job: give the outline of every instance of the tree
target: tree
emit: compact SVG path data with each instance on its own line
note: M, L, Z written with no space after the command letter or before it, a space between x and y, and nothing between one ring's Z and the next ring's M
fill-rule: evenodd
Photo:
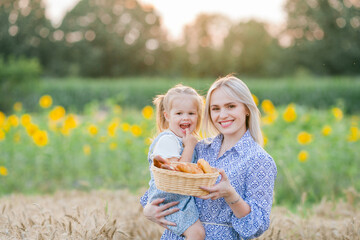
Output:
M0 19L1 23L0 28L0 54L5 58L5 62L10 56L19 57L38 58L40 62L43 66L47 66L51 60L52 56L50 51L53 47L51 42L48 39L52 31L52 26L45 16L45 9L41 0L31 0L27 1L15 0L2 0L0 3Z
M187 60L190 64L190 74L198 76L218 76L226 73L225 64L227 62L222 62L220 58L224 40L228 34L232 23L228 18L219 14L199 14L194 23L186 26L184 30L184 48L186 49L188 56Z
M65 17L58 31L60 36L58 40L62 41L68 48L64 57L64 61L72 63L79 75L96 77L99 76L117 76L142 73L145 74L153 74L165 64L161 55L166 53L166 34L161 28L159 16L151 6L141 5L136 0L82 0Z
M295 67L304 67L318 74L360 74L360 5L359 1L341 0L287 0L285 8L287 15L287 27L284 35L290 37L290 44L288 55Z
M279 47L275 39L267 32L265 24L254 20L251 20L247 22L240 22L231 28L229 34L225 39L223 53L225 58L229 59L228 62L229 72L236 72L249 75L273 75L275 71L271 69L275 66L273 66L276 61L274 58L276 51L278 51Z

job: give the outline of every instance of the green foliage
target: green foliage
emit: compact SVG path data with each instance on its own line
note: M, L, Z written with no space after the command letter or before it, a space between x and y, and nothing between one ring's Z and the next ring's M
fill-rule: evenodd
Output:
M78 3L73 10L66 15L59 29L66 37L59 42L66 46L65 54L61 56L63 62L69 62L76 69L75 74L83 76L99 77L102 76L117 76L128 75L140 72L143 74L151 74L155 73L158 66L162 61L160 57L156 62L154 59L163 53L163 44L165 40L163 31L160 27L160 21L158 15L152 7L139 4L137 1L113 0L102 1L84 0Z
M300 78L285 78L277 80L273 79L263 80L252 80L246 81L251 91L261 99L270 99L277 105L283 105L292 102L317 109L325 109L332 106L340 106L348 113L359 113L360 109L357 103L360 101L360 79L356 77L338 77L324 78L306 77L304 76Z
M287 0L285 7L288 17L287 28L284 34L292 39L290 47L285 54L284 65L294 69L300 66L307 68L314 73L324 75L353 74L360 74L360 61L358 56L360 55L360 29L359 6L350 2L344 1L333 1L323 0L307 1Z
M21 96L26 99L29 93L36 87L41 75L42 69L38 60L34 58L35 59L29 59L22 57L16 58L11 56L5 61L3 57L0 57L0 109L7 112L15 101L16 97Z
M5 84L9 84L14 86L20 84L22 84L28 81L30 82L35 80L39 80L42 70L42 69L38 60L34 58L33 59L29 59L22 57L16 58L12 56L6 61L2 58L0 58L0 81L1 85Z
M30 112L36 111L38 99L42 95L49 94L53 97L55 104L61 105L68 109L73 109L77 111L83 111L85 105L93 101L97 101L102 104L110 99L114 103L139 109L147 105L151 105L155 95L165 93L171 87L179 83L190 85L199 91L202 95L206 95L207 90L215 79L159 78L150 78L123 78L116 81L109 79L99 79L101 80L72 78L64 79L44 79L37 89L32 88L30 93L25 97L20 94L16 96L19 101L23 103L25 109ZM243 78L244 82L248 85L250 89L260 100L271 99L277 105L283 105L291 102L295 102L300 105L312 107L318 109L325 109L331 106L342 106L347 113L356 113L360 112L359 104L360 100L360 82L358 78L342 77L321 79L310 77L302 77L304 78L280 79L263 79Z
M88 105L84 114L75 115L76 126L66 127L69 123L66 119L76 112L67 112L67 115L54 122L49 122L48 114L53 109L43 110L31 115L31 122L37 125L39 129L47 132L48 140L44 146L38 146L30 133L28 123L14 124L0 123L0 129L4 134L0 142L0 167L8 170L5 177L3 170L0 174L0 195L18 192L25 193L45 193L63 189L76 189L87 190L103 188L114 189L128 188L134 191L147 186L150 178L147 157L149 137L153 137L155 125L154 115L151 119L145 119L139 110L127 108L122 109L112 104L107 104L106 109L100 108L95 103ZM278 173L275 185L275 203L295 206L302 202L302 196L307 193L307 203L320 202L323 197L334 199L342 197L346 188L353 187L360 190L360 176L357 171L360 167L358 152L360 144L359 116L350 116L346 115L341 119L336 119L332 113L331 109L316 111L310 107L294 106L297 116L294 122L286 122L282 117L285 110L284 106L276 106L277 118L269 125L264 125L263 131L267 139L265 148L274 159L277 165ZM297 140L297 135L304 130L312 135L312 141L307 144L300 144ZM298 153L303 150L308 152L308 158L302 162L298 160ZM326 124L333 130L329 135L323 135L322 130ZM89 128L93 124L98 130L96 134L90 134ZM350 139L351 127L357 128L357 132ZM12 117L16 116L20 117L20 113L16 113ZM133 129L139 128L141 133Z
M357 132L358 136L353 142L350 137L351 133L350 128L355 127L358 131L359 116L347 117L337 120L332 113L331 108L321 111L317 111L311 108L296 106L297 119L293 122L286 122L282 117L285 108L278 108L278 117L273 124L263 126L263 131L268 138L268 144L264 147L272 156L276 162L278 171L278 176L275 189L276 201L281 204L286 204L301 203L302 194L307 194L307 201L312 203L321 201L323 197L330 199L337 199L344 194L346 189L352 186L356 189L360 189L359 175L352 169L358 169L360 165L358 150L360 147L360 132ZM312 135L312 142L305 144L300 144L297 138L299 133L304 131ZM302 151L308 152L308 158L303 162L298 159L298 155ZM330 127L331 131L330 135L324 135L322 130L326 126Z
M5 140L0 141L1 150L0 161L0 166L5 166L8 170L8 176L0 176L0 194L15 192L31 193L38 192L50 192L60 189L80 189L84 190L96 188L125 188L136 189L146 185L149 180L145 177L148 173L146 155L147 147L144 142L146 137L151 134L145 129L151 129L153 122L142 118L138 111L126 110L120 115L112 109L106 112L106 116L94 105L88 107L88 115L76 116L77 127L69 129L68 134L64 133L65 119L63 118L52 126L48 126L48 115L50 111L43 110L40 114L32 115L31 122L36 125L39 129L47 132L48 139L43 147L37 146L25 126L29 125L12 126L6 133ZM120 116L122 123L131 123L130 127L137 124L142 127L143 135L135 136L130 129L125 131L119 123ZM108 128L111 123L117 123L113 136L109 135ZM91 135L88 129L93 124L98 130L97 134Z
M49 20L45 16L45 9L41 0L31 0L27 1L17 0L5 0L0 2L0 53L6 60L12 56L18 57L37 58L42 66L48 67L52 62L54 46L50 40L53 30Z
M355 75L360 73L359 61L360 49L360 22L358 5L350 1L339 1L317 0L309 1L287 0L285 7L287 22L284 30L277 34L269 31L271 27L266 23L254 20L244 21L235 21L221 14L201 14L183 29L183 39L173 40L169 38L156 9L137 0L82 0L70 11L66 14L60 26L53 27L45 16L45 9L41 0L24 1L20 0L5 0L0 3L0 54L6 59L10 56L36 57L43 67L46 76L116 77L137 76L217 77L231 72L248 76L262 76L271 77L295 75L304 69L311 74L322 75Z

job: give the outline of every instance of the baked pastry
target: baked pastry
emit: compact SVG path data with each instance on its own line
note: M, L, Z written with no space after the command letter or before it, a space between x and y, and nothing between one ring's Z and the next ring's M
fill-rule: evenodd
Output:
M209 163L205 160L203 159L199 159L197 163L198 166L200 166L198 167L202 169L204 173L213 173L213 170Z
M204 173L197 165L189 163L178 163L175 169L182 172L190 173L195 174Z
M160 157L162 156L156 155L153 160L155 166L159 168L162 168L160 167L164 164L167 165L171 165L171 162L167 159Z

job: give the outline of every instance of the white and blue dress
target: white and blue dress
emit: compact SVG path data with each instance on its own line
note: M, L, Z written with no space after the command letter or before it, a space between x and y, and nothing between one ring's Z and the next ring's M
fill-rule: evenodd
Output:
M251 208L251 212L243 218L237 218L223 198L215 200L204 200L199 198L195 198L196 205L199 213L199 219L203 223L206 233L206 240L220 240L251 239L259 236L268 229L270 221L270 215L273 199L274 184L277 173L277 169L274 161L270 155L260 146L253 139L249 131L247 131L234 147L225 152L222 156L218 157L223 137L221 134L212 139L204 140L198 143L195 149L198 159L203 158L212 166L225 171L232 185L243 200L247 202ZM177 235L166 229L160 239L173 240L185 239ZM149 195L146 192L139 202L145 207ZM219 182L221 177L219 176L217 183Z

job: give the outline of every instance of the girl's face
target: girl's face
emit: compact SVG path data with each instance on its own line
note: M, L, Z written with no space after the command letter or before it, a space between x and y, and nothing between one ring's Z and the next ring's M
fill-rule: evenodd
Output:
M246 116L249 112L247 108L243 103L236 101L228 96L220 87L212 92L210 102L210 114L212 122L219 132L223 134L225 138L231 138L240 139L246 131Z
M172 106L169 112L164 112L164 115L169 124L169 129L179 137L184 137L186 132L185 128L189 128L190 134L194 131L196 127L198 119L198 110L196 102L193 98L186 94L175 98L172 102Z

